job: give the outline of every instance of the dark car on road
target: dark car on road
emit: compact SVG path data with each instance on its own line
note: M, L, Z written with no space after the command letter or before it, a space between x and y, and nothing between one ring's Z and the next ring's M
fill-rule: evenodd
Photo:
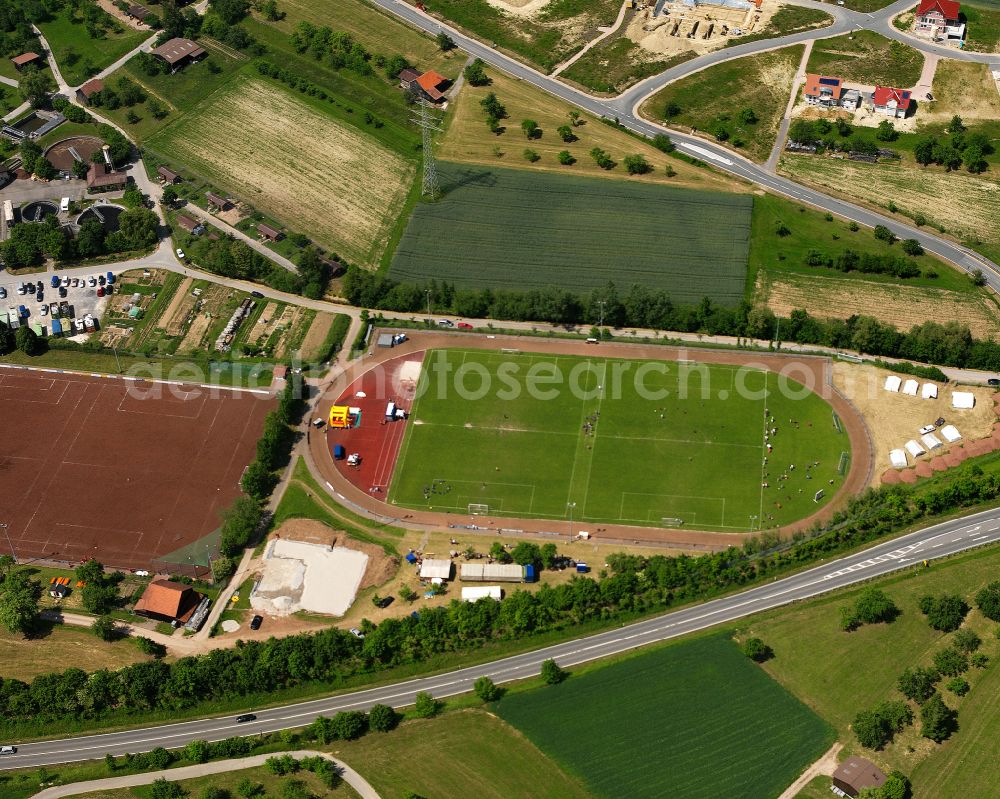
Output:
M255 615L252 619L250 625L250 630L256 630L260 629L263 621L263 617L259 615Z
M256 715L251 713L247 713L236 717L236 723L244 723L254 721L257 719Z
M987 384L992 387L1000 386L1000 378L991 378L987 380Z
M255 297L256 298L263 298L264 296L262 292L255 290L251 292L251 296Z

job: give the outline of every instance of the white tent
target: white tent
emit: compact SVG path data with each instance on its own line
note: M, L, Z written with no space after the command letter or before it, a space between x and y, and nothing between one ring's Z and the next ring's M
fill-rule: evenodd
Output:
M437 578L443 580L451 580L452 564L451 560L439 559L426 559L422 561L419 576L424 579L430 578L431 579Z
M918 391L918 381L912 378L906 380L902 389L903 393L910 396L916 396Z
M886 378L884 385L885 390L895 393L899 392L901 383L901 378L895 375L891 375Z
M911 439L904 445L906 449L914 459L926 453L925 451L916 441Z
M905 451L902 449L892 449L889 454L891 465L895 468L905 468L907 465L907 459Z
M970 409L975 407L975 395L971 392L966 392L954 391L952 395L952 407L958 409Z
M503 598L503 589L499 586L471 586L461 588L461 600L468 602L474 602L483 598L490 598L499 601Z
M942 441L933 433L927 433L922 436L921 439L928 451L942 447Z
M940 431L947 441L950 443L960 440L962 436L954 425L946 425L940 429Z
M922 387L921 396L925 399L936 399L938 396L938 389L936 385L932 383L924 383Z

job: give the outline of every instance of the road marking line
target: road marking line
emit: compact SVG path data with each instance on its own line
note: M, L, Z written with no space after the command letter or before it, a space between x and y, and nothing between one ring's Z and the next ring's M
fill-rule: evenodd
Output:
M981 536L970 539L973 541L980 541L991 537L988 535L983 535Z

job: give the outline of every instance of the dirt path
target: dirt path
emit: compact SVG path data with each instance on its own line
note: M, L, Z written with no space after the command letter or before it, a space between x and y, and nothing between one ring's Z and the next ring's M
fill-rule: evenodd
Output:
M787 789L777 799L795 799L799 791L803 789L814 777L821 775L831 776L837 767L839 753L843 747L841 743L835 743L821 758L808 767L804 773Z
M796 104L799 88L805 82L806 69L813 46L814 40L808 40L805 44L803 54L797 71L793 79L789 98L784 115L780 123L775 142L765 168L772 173L776 172L778 161L785 145L793 110Z
M785 535L811 527L813 523L826 520L852 496L865 488L872 474L874 453L870 434L862 417L848 399L837 390L829 379L829 359L812 356L703 350L691 351L676 347L645 344L600 343L600 357L655 360L695 359L701 362L748 365L777 372L788 370L800 380L810 381L820 395L830 403L842 421L851 443L851 468L841 488L830 503L809 517L774 531ZM518 337L411 332L409 341L392 349L377 350L352 363L329 385L309 416L325 417L336 398L362 374L379 367L387 361L431 349L454 347L500 350L507 347L533 352L569 355L595 355L595 347L584 342L552 339L526 339ZM410 526L447 528L451 524L469 524L467 515L402 509L384 502L350 484L335 467L323 434L309 437L306 461L319 484L324 484L338 501L357 511ZM609 524L600 528L600 541L638 542L687 548L717 550L740 544L751 534L709 532ZM551 539L553 528L564 529L566 521L503 517L497 524L529 536L545 535Z

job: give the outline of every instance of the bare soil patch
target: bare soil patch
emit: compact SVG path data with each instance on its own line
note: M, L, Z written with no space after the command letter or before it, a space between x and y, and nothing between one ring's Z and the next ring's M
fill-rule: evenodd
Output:
M666 3L662 14L655 18L651 7L635 15L626 28L625 35L645 50L658 55L674 56L687 50L702 54L721 48L732 37L734 29L750 34L765 30L781 4L770 1L763 4L759 13L755 8L745 9L736 9L713 5L691 7L681 3Z
M551 0L486 0L490 5L496 8L516 16L523 17L529 17L534 15L548 6Z
M1000 93L989 65L943 58L939 63L933 84L935 102L922 102L919 115L923 120L945 121L957 114L967 121L975 119L1000 119Z
M938 399L930 400L886 391L882 388L887 375L898 374L905 379L905 375L867 365L835 362L833 366L833 383L855 406L867 423L875 450L875 467L870 485L878 484L880 475L891 466L888 455L891 449L900 448L910 439L919 439L919 428L941 417L955 425L964 439L935 451L935 457L946 453L953 448L975 440L991 436L996 415L992 399L993 389L961 387L962 391L971 391L976 394L976 407L970 410L957 411L951 407L952 387L932 380L939 388Z
M302 359L308 362L325 353L318 353L319 348L323 345L336 317L332 314L318 313L312 323L299 349Z
M969 327L974 336L984 338L994 335L1000 324L1000 317L977 298L946 290L820 276L800 278L782 276L773 278L764 288L766 304L777 314L787 316L792 310L803 309L816 316L831 318L847 318L853 315L869 315L905 331L927 319L941 322L956 321Z
M162 315L160 325L168 335L180 335L182 331L188 315L196 302L196 298L191 293L191 287L194 279L189 277L183 280L173 297L170 304Z
M336 530L319 521L307 519L290 519L283 523L272 535L276 538L280 538L332 547L337 546L361 552L368 555L367 567L358 590L381 585L394 577L399 568L399 560L387 554L381 546L354 539L341 530Z
M409 187L415 165L357 130L341 124L291 93L256 78L236 79L155 138L156 146L166 148L182 161L264 212L295 229L308 231L319 242L362 264L375 264L386 244L386 233ZM294 142L294 158L289 153L290 142Z

